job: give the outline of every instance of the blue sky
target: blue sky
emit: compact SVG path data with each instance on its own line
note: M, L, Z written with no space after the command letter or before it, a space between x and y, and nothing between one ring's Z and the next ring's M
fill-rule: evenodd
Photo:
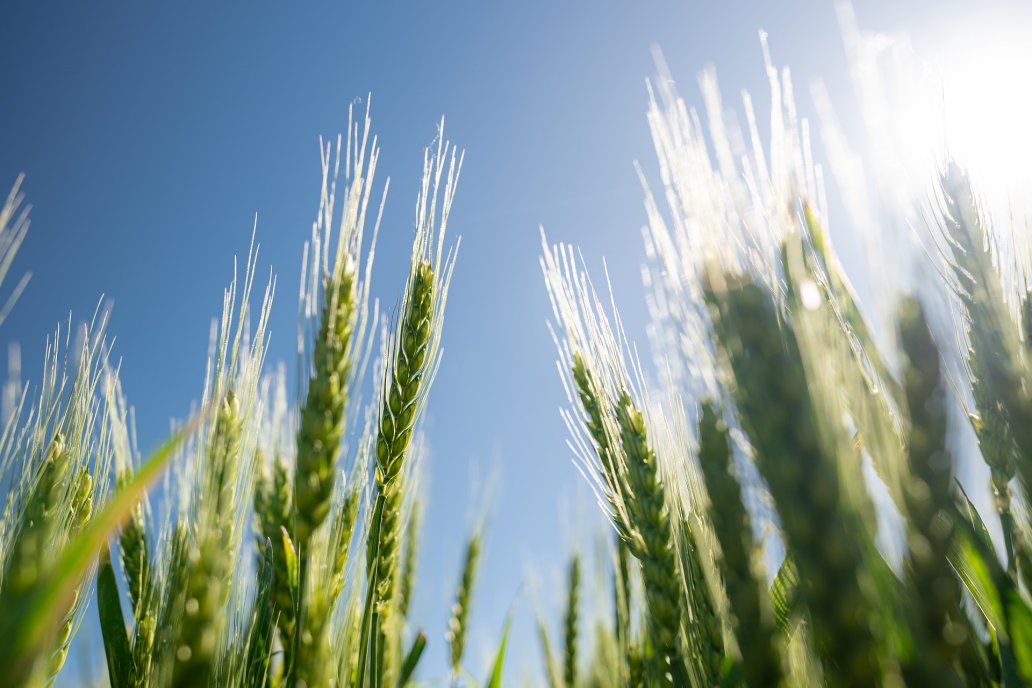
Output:
M805 83L822 75L836 100L847 95L846 64L831 2L656 2L563 2L327 3L230 5L73 3L58 9L46 3L13 2L5 9L0 50L0 182L5 187L22 171L34 222L14 270L34 272L29 288L0 332L0 343L20 341L26 376L36 380L45 336L70 313L87 318L103 293L114 307L111 324L128 397L137 410L141 444L151 447L201 393L209 325L232 273L233 255L245 255L255 213L264 270L271 264L279 279L269 360L292 363L296 289L302 245L316 210L319 179L318 138L345 128L348 104L373 92L372 118L382 144L380 173L393 178L379 245L374 291L389 308L400 296L423 148L431 142L443 114L448 137L466 150L466 163L449 231L464 238L449 300L443 362L429 406L427 430L432 454L415 617L431 638L422 675L443 677L446 652L443 636L465 530L480 502L470 488L495 473L487 546L474 608L470 666L481 676L505 614L532 569L538 572L546 605L557 601L548 584L558 581L570 545L600 527L587 490L572 464L558 407L565 401L546 324L550 313L538 266L539 224L555 239L580 245L593 269L605 255L631 332L642 341L644 317L640 284L642 195L631 163L655 167L645 119L645 78L655 72L650 48L660 46L685 96L695 101L695 75L706 63L715 63L728 103L748 87L763 114L766 93L757 30L767 29L776 63L792 65L803 111L810 111ZM935 27L962 20L961 2L876 2L857 7L861 27L935 35ZM525 586L518 599L511 675L537 670L539 659L533 633L534 599Z

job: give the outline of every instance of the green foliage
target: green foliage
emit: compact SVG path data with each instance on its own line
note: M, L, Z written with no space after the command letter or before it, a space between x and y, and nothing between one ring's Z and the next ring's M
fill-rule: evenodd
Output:
M128 688L131 684L134 662L127 633L115 574L110 559L110 554L106 547L101 551L97 583L97 606L108 665L108 674L112 688Z

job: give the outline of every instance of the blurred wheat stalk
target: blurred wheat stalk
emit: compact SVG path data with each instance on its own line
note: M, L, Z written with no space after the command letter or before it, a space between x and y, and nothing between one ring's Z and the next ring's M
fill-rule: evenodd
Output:
M652 360L644 365L624 329L612 294L598 294L574 248L543 242L542 269L555 316L554 334L570 405L564 413L579 463L612 526L610 574L612 615L595 613L591 645L578 635L579 559L572 560L561 642L555 647L541 622L545 671L550 686L692 685L697 686L1019 686L1032 684L1032 536L1026 505L1032 480L1032 300L1023 277L1029 271L999 239L1028 242L1020 227L995 226L962 166L946 159L928 199L920 199L912 275L901 278L888 267L870 277L880 299L896 303L893 323L867 317L822 223L827 211L822 170L812 160L809 123L797 117L789 72L773 67L763 41L773 99L768 148L764 148L748 94L745 98L747 132L736 137L711 72L701 77L706 118L680 100L666 72L650 85L649 118L663 187L655 195L642 173L649 224L645 232ZM985 464L1003 533L999 553L977 510L954 478L959 436L969 422L977 439L977 459ZM886 255L886 267L904 263Z

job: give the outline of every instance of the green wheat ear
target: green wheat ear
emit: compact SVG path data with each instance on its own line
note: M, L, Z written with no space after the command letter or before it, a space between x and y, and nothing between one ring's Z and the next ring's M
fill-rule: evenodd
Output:
M954 540L954 501L950 455L947 445L947 398L940 370L940 355L928 329L921 306L916 300L908 298L901 303L899 311L900 340L908 361L905 371L904 384L911 422L908 445L913 476L906 489L906 512L909 520L908 539L916 614L922 644L914 663L920 679L945 685L959 684L960 680L953 670L960 657L961 649L970 637L962 604L960 582L948 559Z
M346 580L346 566L352 540L357 523L362 499L362 489L358 485L348 490L334 517L332 532L333 566L330 599L335 601L343 592Z
M580 556L576 553L570 562L568 575L566 609L563 622L564 638L564 651L563 676L565 688L573 688L577 687L578 653L578 630L580 583L581 573Z
M80 466L72 479L72 488L67 536L72 541L85 527L92 516L93 500L93 481L86 467ZM64 665L67 655L76 621L76 609L82 586L75 588L69 610L59 628L55 644L55 650L49 659L49 682L51 686Z
M742 658L743 672L748 686L778 686L784 679L772 614L760 598L761 582L757 577L751 555L754 545L749 518L743 502L739 483L732 474L733 462L728 439L728 429L712 404L707 402L702 404L699 423L699 461L704 477L709 498L709 517L720 545L720 552L717 558L720 573L725 584L733 618L732 625Z
M69 454L64 435L56 433L47 448L25 505L20 528L17 532L6 562L7 567L0 592L0 607L8 614L18 614L19 604L51 569L52 557L47 550L60 535L59 524L64 515L59 513L64 474L68 471ZM50 682L63 665L74 620L66 611L74 608L75 597L72 603L61 610L63 620L57 627L56 634L50 633L45 641L50 648L56 648L47 667ZM31 666L17 667L25 681L40 666L35 656ZM73 595L79 596L77 588Z
M475 532L468 541L466 546L462 569L448 626L446 637L449 647L449 663L454 676L458 676L461 670L461 663L463 658L468 627L468 619L480 555L481 543L481 536L479 532Z
M122 567L128 586L128 594L135 624L131 645L133 666L129 673L131 684L134 688L144 688L148 685L156 631L156 615L159 590L155 581L152 561L150 557L146 529L147 525L145 508L142 503L136 506L123 526L119 536ZM133 474L127 469L120 472L116 480L119 485L127 484Z
M68 456L64 437L58 432L50 442L43 461L38 470L36 481L26 503L22 525L11 548L3 589L0 593L0 598L14 599L23 594L43 573L46 561L45 548L55 524L55 519L62 515L53 513L58 503L62 475L67 468Z
M952 278L947 282L963 307L963 322L969 342L967 360L976 414L973 421L982 455L990 469L992 485L1003 528L1009 568L1014 567L1014 519L1011 508L1011 491L1009 485L1019 468L1027 467L1029 461L1018 461L1019 441L1026 442L1021 421L1029 418L1028 394L1019 392L1021 355L1017 329L1013 328L1006 310L1000 275L991 255L994 239L991 228L977 206L973 190L965 172L956 163L950 163L942 177L944 234L951 248L952 258L948 265ZM1032 444L1019 447L1027 454ZM1026 471L1023 477L1028 481L1032 471Z
M680 641L681 619L684 612L683 586L665 489L659 472L657 459L649 443L644 417L627 392L622 391L612 411L617 422L630 493L627 498L635 535L629 544L632 553L640 562L649 616L648 630L654 651L653 680L662 681L669 675L675 683L686 681L683 655Z
M334 606L344 589L346 580L348 556L352 537L357 520L362 493L362 485L357 485L350 488L334 507L328 529L321 532L313 543L319 545L319 551L312 553L312 569L315 574L304 592L306 597L296 657L296 680L309 686L324 685L328 679L334 649L331 645L330 631Z
M580 352L575 352L573 358L572 374L582 408L585 414L585 422L589 435L594 443L594 448L602 467L607 488L605 492L610 507L615 528L621 541L627 543L631 541L630 528L621 504L621 496L631 492L625 476L617 464L603 417L603 409L606 405L605 400L599 397L603 394L596 384L593 376Z
M292 515L292 485L287 464L278 454L272 461L271 475L266 471L264 461L256 458L256 463L263 468L258 477L255 492L255 515L258 522L256 544L261 555L266 542L270 543L272 557L272 597L276 610L277 625L281 632L285 647L293 647L289 640L293 638L296 617L292 586L287 568L287 559L281 529L290 526Z
M309 381L305 403L300 413L294 491L295 522L297 545L304 553L313 533L325 519L329 511L335 473L334 468L343 435L351 361L350 348L356 313L355 268L351 261L342 261L336 272L327 282L323 308L312 361L314 369Z
M240 459L241 421L239 403L231 391L220 403L208 450L201 520L186 551L185 593L182 616L174 651L173 686L209 686L213 680L222 627L225 623L225 605L229 595L229 580L233 567L232 556L225 545L231 541L233 530L232 509L235 481L230 478L233 465Z
M874 617L867 596L871 584L863 560L857 516L841 503L837 466L821 447L799 349L793 332L780 322L771 294L757 284L749 283L706 294L720 346L729 360L735 383L733 392L744 426L757 452L757 463L769 487L782 522L788 551L792 553L801 578L800 593L808 607L817 643L825 664L825 676L832 685L875 685L880 679L880 663L873 629Z
M397 343L389 378L385 383L377 430L375 480L378 503L373 511L380 517L378 532L370 532L368 561L375 570L370 578L376 581L376 606L386 621L386 612L394 597L394 576L398 550L403 498L403 466L406 453L410 445L434 326L435 275L429 261L421 260L414 268L397 337Z

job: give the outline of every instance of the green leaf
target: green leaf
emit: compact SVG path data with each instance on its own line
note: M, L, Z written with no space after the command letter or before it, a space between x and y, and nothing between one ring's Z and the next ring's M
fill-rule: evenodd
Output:
M968 590L989 624L998 629L1003 628L1004 618L1004 611L993 577L989 561L972 541L971 536L962 536L958 538L956 551L950 557L954 566Z
M107 662L111 688L129 688L131 670L133 666L133 661L118 589L108 547L105 544L101 551L97 582L97 594L98 612Z
M499 688L502 684L502 676L508 637L511 625L512 617L511 612L507 617L505 622L501 640L492 667L491 673L485 685L488 688Z
M770 588L770 594L775 617L775 622L782 631L788 631L795 604L796 591L798 584L798 576L795 565L790 558L785 557Z
M957 534L954 549L948 554L951 562L988 622L998 630L1004 629L1005 615L998 588L999 585L1008 586L1010 579L1000 565L989 532L976 509L961 487L961 493L965 500L967 518L956 518Z
M427 643L427 638L421 629L415 637L409 650L404 658L398 680L398 687L401 688L409 683L412 677L425 648Z
M948 557L988 622L991 637L998 657L1003 688L1009 688L1023 685L1019 664L1012 642L1011 634L1016 631L1026 634L1022 641L1025 645L1022 649L1028 659L1029 641L1032 637L1028 632L1028 627L1017 629L1012 628L1012 622L1016 621L1023 626L1027 620L1022 618L1028 610L1013 580L1000 564L987 529L969 498L961 489L967 505L967 519L960 517L955 519L957 529L956 546Z
M988 529L970 498L958 481L954 482L965 501L966 513L968 517L969 524L973 527L979 546L986 552L995 552L995 547Z
M1006 596L1006 609L1008 622L1008 629L1011 647L1021 679L1027 684L1032 684L1032 613L1017 589L1011 589Z

